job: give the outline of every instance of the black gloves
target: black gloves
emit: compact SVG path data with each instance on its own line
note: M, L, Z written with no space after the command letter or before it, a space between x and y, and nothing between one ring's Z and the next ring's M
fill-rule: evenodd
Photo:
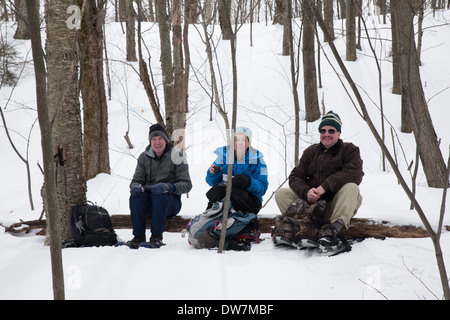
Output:
M247 189L251 184L251 178L247 176L243 175L237 175L233 178L232 179L232 186L244 189Z

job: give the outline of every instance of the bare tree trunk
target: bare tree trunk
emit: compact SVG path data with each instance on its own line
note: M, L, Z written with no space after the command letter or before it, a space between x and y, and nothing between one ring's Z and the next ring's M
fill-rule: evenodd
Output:
M355 13L355 9L356 7L354 1L356 0L348 0L346 4L346 61L356 61L356 34Z
M222 36L224 40L231 40L234 35L231 25L230 15L231 7L231 0L218 0L219 21L222 33Z
M333 0L324 0L324 21L327 28L328 33L330 36L332 42L335 38L334 31L334 17ZM328 42L328 39L325 39L325 42Z
M172 121L172 127L174 131L177 131L176 137L173 137L175 145L182 143L184 145L182 141L184 137L184 130L186 126L186 114L187 110L186 99L186 88L183 59L183 44L182 37L181 14L181 0L173 0L172 7L173 44L173 60L174 72L174 107Z
M340 15L341 13L340 19L346 19L346 0L337 0L338 4L338 8L340 8Z
M425 4L422 2L419 7L418 10L418 38L417 49L418 61L420 67L421 65L421 52L422 48L423 28L423 22L424 16Z
M31 40L36 82L36 90L38 117L41 130L41 144L43 157L44 175L44 182L46 186L47 220L49 233L52 235L50 241L50 254L52 270L53 294L55 300L65 300L63 264L61 248L61 235L59 221L59 213L56 186L54 178L54 168L52 146L51 122L49 116L47 105L46 70L44 60L40 31L39 2L34 0L27 0L26 3L29 14L28 16L31 33L30 32Z
M67 16L67 9L69 5L77 6L78 1L47 0L46 5L47 39L46 46L46 56L48 76L47 99L49 115L52 123L52 143L54 148L63 147L66 153L64 158L57 167L55 175L57 180L58 206L60 210L59 225L63 241L73 238L70 224L70 207L86 202L86 183L83 165L82 134L78 81L78 48L76 44L78 40L78 30L66 24Z
M234 141L236 125L237 117L237 93L238 83L236 57L236 36L234 33L230 40L230 44L232 61L233 83L233 105L232 107L233 111L231 127L231 131L227 132L227 145L230 147L228 167L227 173L229 177L232 177L233 166L234 162ZM231 204L232 179L229 179L227 183L226 194L226 199L224 205L223 215L223 219L222 224L227 227L228 223L228 215ZM222 253L224 249L225 240L226 236L226 227L222 229L219 241L218 253Z
M213 7L216 7L212 5L212 1L214 0L205 0L204 9L203 9L205 12L205 16L206 20L204 21L210 21L212 19L213 13Z
M185 0L184 11L185 21L188 21L189 24L194 24L198 23L199 13L199 0ZM210 9L211 11L211 0L208 1L205 1L205 11L208 6L209 6L209 14L211 14Z
M127 5L128 0L118 0L119 6L119 7L115 9L118 10L119 14L119 22L125 22L127 19L127 11L128 3Z
M287 0L283 0L283 7L285 10L283 14L283 32L282 51L282 55L285 56L289 56L290 54L291 45L290 44L292 40L292 27L291 23L292 15L292 1Z
M80 39L83 50L81 65L82 65L81 80L81 91L83 102L84 138L84 164L86 180L94 178L97 174L102 173L110 174L108 131L108 113L103 72L103 28L105 13L105 0L87 2L84 15L83 15Z
M305 108L306 114L306 121L312 122L320 118L320 111L317 88L317 81L315 57L315 22L314 15L308 3L314 0L303 0L303 39L302 37L303 45L303 53L304 87Z
M136 45L135 26L136 14L133 7L133 0L126 0L126 56L126 61L137 62L136 51Z
M14 39L30 40L30 33L28 25L29 24L27 10L25 0L14 0L16 12L15 13L16 17L17 25L16 33L14 35ZM38 3L39 5L39 0L36 0Z
M400 68L402 87L402 99L405 95L406 108L410 118L417 145L419 149L421 160L429 188L430 187L442 188L448 178L445 176L446 168L444 160L438 144L437 138L425 98L422 86L414 35L412 0L404 1L395 0L391 4L395 6L395 13L396 17Z
M284 22L284 14L285 10L284 5L284 0L275 0L275 6L273 24L281 24L281 26Z
M159 29L161 48L161 53L160 58L162 74L165 106L165 116L166 130L170 135L173 131L172 118L174 107L174 81L172 57L172 52L170 38L170 28L171 22L167 14L166 1L156 1L156 13Z
M395 6L390 6L391 16L391 23L392 45L392 59L393 81L393 85L392 94L401 94L401 83L400 74L398 50L397 29L395 9ZM403 128L405 125L405 132L412 132L412 129L406 130L406 125L402 124Z

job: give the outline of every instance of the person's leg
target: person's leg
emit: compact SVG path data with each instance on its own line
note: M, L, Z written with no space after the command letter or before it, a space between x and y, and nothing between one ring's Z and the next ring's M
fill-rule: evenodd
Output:
M226 195L226 186L224 186L214 185L214 186L210 188L206 194L208 201L207 209L212 207L212 205L216 202L220 202Z
M246 190L241 189L237 188L233 188L231 194L231 204L234 209L238 211L257 214L261 210L262 205L259 199L254 195Z
M129 200L131 220L133 228L133 235L136 237L143 237L145 241L146 221L146 217L151 214L151 198L149 193L143 192L135 196L130 196Z
M279 209L282 214L285 213L290 204L295 200L301 198L290 188L280 188L275 194L275 199Z
M329 202L328 207L328 211L330 214L330 223L334 223L340 218L343 223L343 225L347 230L349 226L351 218L355 215L362 202L362 197L360 193L358 185L354 183L348 183L343 186L335 195L333 199Z
M181 209L181 201L180 196L167 193L158 195L151 194L152 209L151 216L151 229L152 237L157 236L161 236L162 240L162 235L165 230L167 218L177 215Z

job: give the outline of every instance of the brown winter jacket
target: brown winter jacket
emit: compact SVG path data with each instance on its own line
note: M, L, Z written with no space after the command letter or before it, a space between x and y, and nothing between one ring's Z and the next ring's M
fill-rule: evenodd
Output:
M353 182L359 185L361 183L364 173L362 169L362 160L360 157L360 152L358 147L351 143L344 143L340 138L337 143L328 150L321 143L313 145L305 149L298 165L292 171L289 177L289 185L302 199L307 200L307 194L310 189L322 186L326 192L323 196L323 199L330 200L334 195L344 184Z

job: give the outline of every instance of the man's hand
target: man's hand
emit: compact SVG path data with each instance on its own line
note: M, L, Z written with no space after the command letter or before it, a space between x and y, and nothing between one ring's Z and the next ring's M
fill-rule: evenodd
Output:
M157 183L150 188L152 194L158 195L168 193L173 193L176 191L176 187L174 184L168 183Z
M307 199L310 203L314 203L318 201L325 192L324 188L320 186L317 188L312 188L308 191L307 195Z

